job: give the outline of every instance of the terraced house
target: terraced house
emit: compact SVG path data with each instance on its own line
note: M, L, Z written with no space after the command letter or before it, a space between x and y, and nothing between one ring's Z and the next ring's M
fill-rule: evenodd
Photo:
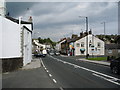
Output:
M101 56L105 55L105 46L104 41L101 40L93 35L91 31L87 32L81 33L80 34L79 38L77 35L72 36L72 38L70 39L65 39L67 40L60 45L64 46L64 48L61 47L63 51L67 51L64 53L69 54L72 56L86 56L88 54L92 56L92 55L97 56Z

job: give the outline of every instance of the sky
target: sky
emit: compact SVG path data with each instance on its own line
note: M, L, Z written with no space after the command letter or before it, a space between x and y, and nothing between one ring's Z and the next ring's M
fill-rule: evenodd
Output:
M15 18L22 17L22 20L27 21L30 15L31 17L32 15L34 25L33 36L31 37L36 38L40 37L43 38L50 38L54 41L58 41L62 38L67 37L71 37L72 34L76 34L79 36L81 31L86 31L85 28L85 17L88 17L89 26L89 30L91 29L93 33L93 34L97 35L100 34L104 34L104 25L100 23L105 22L105 33L108 34L118 34L118 3L116 2L8 2L6 3L7 11L10 15L11 16ZM79 17L79 16L83 16L84 17Z

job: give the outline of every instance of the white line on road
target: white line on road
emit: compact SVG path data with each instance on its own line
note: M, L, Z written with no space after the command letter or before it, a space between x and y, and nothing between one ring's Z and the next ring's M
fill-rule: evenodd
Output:
M57 82L54 78L53 81L54 83L58 83Z
M113 80L105 78L105 77L98 75L94 73L93 74L93 75L103 79L113 83L119 85L120 85L120 83L114 82Z
M46 72L49 72L47 69Z
M61 86L60 89L60 90L64 90Z
M53 75L49 74L50 77L53 77L51 76Z
M116 80L120 80L117 78L113 77L109 75L104 74L93 70L83 67L79 66L75 64L70 63L59 59L59 61L63 62L63 63L67 62L66 63L77 68L79 68L90 72L94 73L98 75L102 75L103 76L111 79L112 80L112 79ZM116 82L108 80L106 81L108 81L118 85ZM58 59L52 56L51 58L55 59L56 60ZM105 80L106 80L106 79L105 78ZM119 85L120 85L120 84L119 83Z

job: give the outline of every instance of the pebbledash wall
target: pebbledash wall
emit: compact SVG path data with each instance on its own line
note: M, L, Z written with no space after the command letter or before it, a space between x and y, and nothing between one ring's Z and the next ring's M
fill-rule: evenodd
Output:
M0 37L1 44L0 45L0 51L3 51L1 52L0 53L0 58L2 61L2 70L3 72L12 71L17 69L21 67L26 65L27 63L31 62L31 35L31 31L29 31L29 26L28 28L22 25L20 25L6 18L0 16L0 22L2 22L2 25L0 25L0 28L2 28L1 34L2 32L2 37Z

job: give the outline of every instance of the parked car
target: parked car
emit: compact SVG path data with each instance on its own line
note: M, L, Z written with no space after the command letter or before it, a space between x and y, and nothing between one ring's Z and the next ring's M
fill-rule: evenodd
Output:
M116 74L120 74L120 57L112 60L111 59L110 67L113 73Z
M40 52L33 55L36 57L45 57L46 55Z
M54 55L54 51L50 51L49 55L50 53L50 55Z
M57 50L54 54L57 56L60 55L60 54Z

